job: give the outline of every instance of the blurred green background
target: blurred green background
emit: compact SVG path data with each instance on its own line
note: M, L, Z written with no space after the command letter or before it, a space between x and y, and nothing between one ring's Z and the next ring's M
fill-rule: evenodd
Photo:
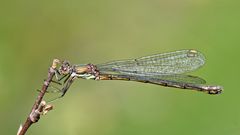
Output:
M134 82L114 81L99 81L79 80L75 82L64 98L53 103L54 109L28 130L29 135L55 134L62 135L184 135L240 135L239 76L240 40L239 36L240 28L240 13L238 0L194 0L138 0L123 0L119 1L111 0L54 0L32 1L28 0L16 1L0 1L0 87L0 103L1 107L0 116L0 128L1 134L16 134L19 125L24 122L37 95L36 89L40 89L47 72L48 68L54 58L65 59L73 63L100 63L113 60L130 58L183 49L196 49L204 53L207 59L205 66L192 74L203 77L210 84L222 85L225 91L221 95L213 96L192 91L187 91Z

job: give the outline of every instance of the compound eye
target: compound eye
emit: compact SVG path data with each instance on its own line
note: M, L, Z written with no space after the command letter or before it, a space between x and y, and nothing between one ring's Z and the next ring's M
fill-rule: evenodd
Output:
M69 62L65 61L64 61L59 70L61 73L62 74L68 74L70 70L70 66Z
M63 69L63 71L67 71L67 67L63 67L62 71Z

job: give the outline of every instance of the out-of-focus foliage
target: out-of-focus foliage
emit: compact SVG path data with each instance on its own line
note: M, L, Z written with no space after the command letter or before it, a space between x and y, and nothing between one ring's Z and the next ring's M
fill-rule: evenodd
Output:
M110 0L93 0L89 1L75 0L49 0L37 1L21 0L0 1L0 4L0 95L0 101L1 109L0 114L1 134L15 134L20 124L24 122L37 95L37 91L41 86L53 58L66 59L73 63L100 63L112 60L132 58L152 54L183 49L196 49L204 53L207 59L206 66L193 73L206 79L209 84L218 84L224 86L225 91L221 95L213 96L198 92L181 90L134 82L112 81L95 81L79 80L75 82L64 98L53 103L56 108L29 129L28 134L40 135L44 134L73 135L174 135L240 135L239 79L240 19L239 0L230 1L224 0L197 0L193 1L187 0L124 0L120 1Z

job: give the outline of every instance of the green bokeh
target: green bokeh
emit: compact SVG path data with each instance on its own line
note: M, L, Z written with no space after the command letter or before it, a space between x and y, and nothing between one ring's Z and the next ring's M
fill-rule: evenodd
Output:
M31 1L27 0L19 1L0 1L0 81L0 103L1 107L0 116L0 128L1 134L16 134L19 125L24 122L37 95L36 89L40 88L53 58L66 59L74 63L100 63L112 60L131 58L182 49L197 49L204 53L207 59L206 66L193 73L206 79L209 84L216 84L224 86L224 94L213 96L197 92L180 90L141 83L116 81L95 81L77 80L64 98L53 103L55 108L29 129L28 134L39 135L45 134L72 135L193 135L240 135L239 85L239 73L240 65L239 61L240 41L239 35L240 29L240 13L238 0L229 1L225 0L181 0L164 0L124 0L120 1L110 0L96 1L98 0L86 1L69 0Z

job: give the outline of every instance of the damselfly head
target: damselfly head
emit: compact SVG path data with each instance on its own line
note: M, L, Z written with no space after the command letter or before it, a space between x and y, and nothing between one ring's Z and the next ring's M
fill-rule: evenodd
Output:
M69 62L67 61L63 61L61 66L59 68L59 73L63 75L69 74L71 70L71 66Z

